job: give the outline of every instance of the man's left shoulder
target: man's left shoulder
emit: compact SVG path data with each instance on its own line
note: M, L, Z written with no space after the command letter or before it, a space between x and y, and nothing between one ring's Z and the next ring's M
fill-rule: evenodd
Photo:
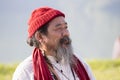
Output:
M32 56L30 56L28 57L18 65L14 73L13 78L16 78L21 80L21 78L29 77L29 74L32 74L33 72L32 60ZM17 79L12 79L15 80Z

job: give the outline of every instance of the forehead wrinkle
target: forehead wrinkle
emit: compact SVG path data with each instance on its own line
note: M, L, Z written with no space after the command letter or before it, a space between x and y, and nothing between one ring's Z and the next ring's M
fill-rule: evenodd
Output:
M67 25L67 22L61 22L63 23L58 23L54 26L58 27L62 25Z

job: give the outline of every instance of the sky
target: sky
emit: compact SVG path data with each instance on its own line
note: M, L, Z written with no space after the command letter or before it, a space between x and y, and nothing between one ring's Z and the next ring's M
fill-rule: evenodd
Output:
M28 56L32 54L32 52L33 48L29 47L26 42L27 37L28 35L27 31L28 27L27 23L32 11L38 7L47 6L55 8L65 13L66 17L66 20L68 24L74 50L76 55L81 56L85 58L92 59L97 58L101 59L106 58L111 58L112 56L113 47L115 39L120 35L120 0L3 0L1 1L0 2L0 35L0 61L1 63L12 62L22 61L24 59Z

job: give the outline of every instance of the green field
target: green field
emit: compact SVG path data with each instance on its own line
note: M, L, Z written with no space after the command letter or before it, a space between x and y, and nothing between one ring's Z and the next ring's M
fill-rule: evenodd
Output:
M96 60L88 61L88 62L91 67L94 74L96 78L96 80L120 80L120 59L118 60Z
M87 61L91 67L94 74L96 78L96 80L120 80L120 59L118 60L87 60ZM0 64L0 80L11 80L12 79L12 75L17 65L18 64Z

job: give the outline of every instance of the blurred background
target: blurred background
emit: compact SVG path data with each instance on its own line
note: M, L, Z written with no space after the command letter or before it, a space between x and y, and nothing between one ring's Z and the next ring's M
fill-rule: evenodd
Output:
M28 46L26 42L27 36L28 35L27 30L28 26L27 23L32 11L37 8L43 6L49 6L60 10L66 14L66 20L68 24L74 50L76 55L81 56L88 59L111 59L113 54L113 48L115 40L120 34L120 0L1 0L0 3L0 63L10 63L22 61L24 59L28 56L32 54L32 48Z

